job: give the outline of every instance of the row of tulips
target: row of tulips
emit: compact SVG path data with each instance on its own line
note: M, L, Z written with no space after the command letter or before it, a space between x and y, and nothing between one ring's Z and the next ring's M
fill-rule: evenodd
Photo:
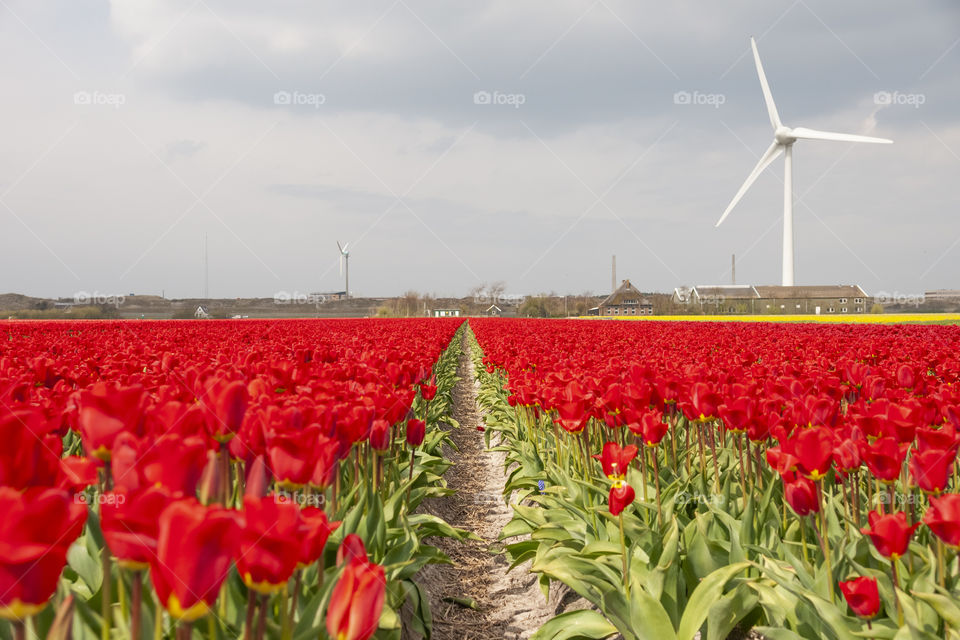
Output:
M447 493L441 476L450 463L442 458L459 350L457 320L366 321L5 323L0 350L0 600L0 638L122 638L356 639L401 637L400 608L410 602L414 629L429 637L431 613L414 576L425 563L446 561L441 552L421 541L427 536L467 536L434 516L415 513L422 500Z
M506 491L514 492L515 516L503 536L532 535L506 548L516 564L529 560L544 583L558 579L595 604L597 610L564 614L544 627L538 637L691 638L697 631L722 639L736 626L757 628L768 638L960 638L960 562L960 486L956 456L960 443L960 330L956 327L898 327L685 323L530 322L484 319L471 322L479 340L476 357L490 436L501 433L510 468Z

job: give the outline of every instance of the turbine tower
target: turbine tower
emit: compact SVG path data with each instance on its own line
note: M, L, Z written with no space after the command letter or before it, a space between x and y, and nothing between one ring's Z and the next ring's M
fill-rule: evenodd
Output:
M338 241L336 242L341 255L340 260L340 271L341 275L345 275L345 298L349 298L349 253L348 249L349 243L345 243L342 247Z
M859 135L820 131L801 127L791 128L783 125L778 114L761 62L755 40L751 37L751 45L756 66L770 121L774 131L774 140L758 162L730 203L717 223L717 227L721 224L762 172L783 152L785 156L783 249L782 286L794 286L793 200L792 177L792 154L793 144L800 139L824 140L850 142L889 143L893 140Z

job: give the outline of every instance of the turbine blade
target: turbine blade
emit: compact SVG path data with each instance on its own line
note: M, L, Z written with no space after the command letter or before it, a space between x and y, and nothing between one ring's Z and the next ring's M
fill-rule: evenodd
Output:
M338 249L342 254L343 250L343 249L338 240L337 243Z
M782 125L761 63L755 40L751 36L751 45L757 70L769 116L772 127L776 129Z
M715 226L719 226L726 218L764 169L776 159L783 150L783 146L774 141L760 159L732 200Z
M894 141L882 138L850 134L828 132L799 127L792 129L793 135L799 139L812 139L838 141L876 143L889 144Z
M342 251L346 253L347 251L348 253L349 242L344 244Z

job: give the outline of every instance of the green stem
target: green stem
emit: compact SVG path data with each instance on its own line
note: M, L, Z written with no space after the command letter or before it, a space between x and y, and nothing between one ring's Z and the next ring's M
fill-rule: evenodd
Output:
M899 586L899 582L897 565L897 561L895 558L891 558L891 565L894 593L894 597L898 619L898 625L902 627L903 625L903 615L902 606L900 601L898 592Z
M140 640L141 633L142 595L142 577L140 571L134 571L131 573L132 581L132 600L130 624L130 632L132 640Z
M280 614L282 618L281 623L281 640L292 640L292 628L291 626L292 614L287 606L288 596L288 591L285 585L281 592L280 603Z
M619 527L622 556L623 576L623 583L627 599L629 602L630 594L627 547L626 545L623 522L623 514L622 511L619 515Z
M112 586L111 561L108 548L105 544L101 551L101 562L103 575L101 593L101 613L102 619L101 636L102 640L110 640L112 616L111 608L112 602Z

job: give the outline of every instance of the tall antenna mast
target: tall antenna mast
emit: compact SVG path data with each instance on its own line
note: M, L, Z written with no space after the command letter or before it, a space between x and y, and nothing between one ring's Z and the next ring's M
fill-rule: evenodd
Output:
M205 232L204 239L204 298L209 300L209 264L208 241L208 236Z
M731 284L736 286L736 269L735 252L731 257Z

